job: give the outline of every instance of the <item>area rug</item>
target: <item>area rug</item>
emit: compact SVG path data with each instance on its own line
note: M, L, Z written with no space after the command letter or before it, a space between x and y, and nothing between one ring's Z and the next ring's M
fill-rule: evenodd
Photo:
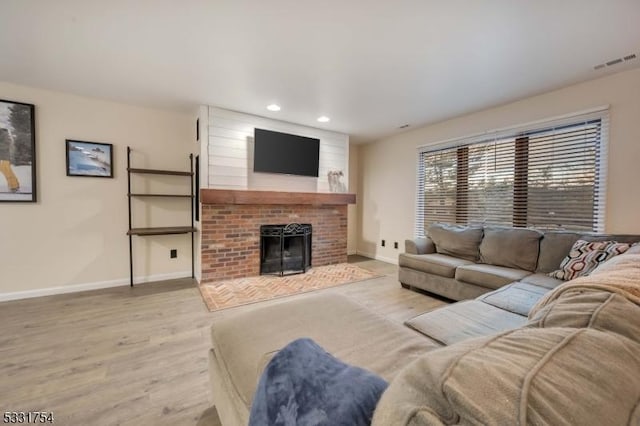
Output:
M199 288L204 301L210 311L214 311L312 291L333 287L340 285L382 276L348 263L338 264L315 267L303 274L291 275L282 277L269 275L264 275L252 277L226 280L208 283L200 284Z

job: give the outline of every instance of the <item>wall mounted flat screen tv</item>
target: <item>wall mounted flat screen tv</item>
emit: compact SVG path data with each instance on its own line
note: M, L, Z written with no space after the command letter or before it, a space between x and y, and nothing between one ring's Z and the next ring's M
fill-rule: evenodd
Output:
M254 134L254 172L276 173L306 176L318 177L320 139L299 136L256 128Z

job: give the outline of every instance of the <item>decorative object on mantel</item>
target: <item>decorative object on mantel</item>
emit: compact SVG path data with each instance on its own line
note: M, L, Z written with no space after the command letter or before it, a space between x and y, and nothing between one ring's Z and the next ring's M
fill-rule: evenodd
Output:
M335 193L342 193L346 192L346 188L344 183L339 180L344 176L342 170L332 170L327 173L330 192Z
M36 202L36 164L35 141L35 105L5 100L0 100L0 202Z
M268 300L283 297L309 292L378 277L380 275L348 263L321 266L312 268L305 274L301 274L284 276L264 275L252 277L226 280L208 283L200 283L199 288L204 301L210 311L215 311Z

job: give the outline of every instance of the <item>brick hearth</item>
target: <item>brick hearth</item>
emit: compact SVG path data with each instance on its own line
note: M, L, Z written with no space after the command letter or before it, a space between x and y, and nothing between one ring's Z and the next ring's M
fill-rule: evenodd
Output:
M346 262L347 258L347 204L340 205L244 204L202 204L202 281L206 282L259 275L260 267L260 225L269 224L308 223L312 224L312 266L318 266Z

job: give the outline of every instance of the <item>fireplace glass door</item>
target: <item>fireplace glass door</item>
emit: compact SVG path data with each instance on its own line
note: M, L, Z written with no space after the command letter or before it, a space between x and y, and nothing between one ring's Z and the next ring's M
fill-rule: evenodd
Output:
M276 274L281 276L306 272L311 267L311 249L312 227L310 224L301 224L294 223L285 225L261 225L260 230L260 274Z

